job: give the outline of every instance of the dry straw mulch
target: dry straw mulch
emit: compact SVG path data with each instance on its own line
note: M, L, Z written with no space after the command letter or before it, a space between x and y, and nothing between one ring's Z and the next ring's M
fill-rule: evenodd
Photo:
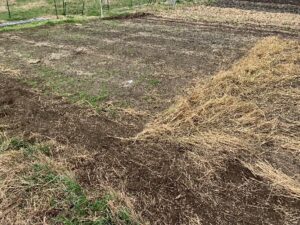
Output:
M181 145L192 146L193 151L189 152L189 158L203 169L204 162L208 165L206 169L208 173L214 173L221 168L226 167L225 163L233 159L238 159L245 168L259 178L277 194L300 200L300 78L300 46L298 41L285 40L275 37L268 37L258 42L248 55L232 66L230 70L221 72L208 81L202 82L190 91L188 95L179 99L175 105L161 115L153 122L138 136L142 139L157 138L171 141Z

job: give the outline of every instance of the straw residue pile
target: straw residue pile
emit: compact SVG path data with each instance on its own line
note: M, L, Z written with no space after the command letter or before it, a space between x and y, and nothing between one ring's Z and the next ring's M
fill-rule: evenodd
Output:
M202 82L190 91L187 96L180 98L175 105L161 115L140 134L139 138L146 139L164 139L185 146L189 146L191 150L187 153L195 168L202 172L206 171L207 177L206 183L210 177L218 177L222 180L227 175L232 182L239 173L249 179L247 184L257 182L272 190L272 196L285 196L296 201L296 205L300 205L300 81L300 46L298 41L285 40L275 37L268 37L258 42L248 55L232 66L231 70L221 72L208 81ZM290 224L296 223L298 207L294 210L284 209L284 206L274 206L286 214L285 223ZM245 190L242 196L252 195Z

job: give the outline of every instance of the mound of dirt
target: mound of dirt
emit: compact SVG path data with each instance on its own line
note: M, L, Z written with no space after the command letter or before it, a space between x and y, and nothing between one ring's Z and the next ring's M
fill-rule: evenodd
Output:
M224 224L236 223L236 218L241 224L263 223L268 222L272 224L295 224L299 223L300 201L300 150L300 72L300 46L298 41L286 41L272 37L261 41L250 51L249 55L233 66L231 70L219 73L212 80L204 82L192 90L188 96L182 98L173 106L152 123L139 135L137 139L142 139L168 142L185 150L185 160L180 163L174 160L173 169L170 164L169 170L178 175L177 180L172 179L173 184L180 180L190 192L198 206L193 205L186 197L186 193L179 191L179 196L186 199L187 208L195 209L193 218L197 217L200 224ZM166 148L162 144L162 151L177 151ZM159 162L163 168L167 163Z
M153 14L152 13L140 12L136 12L134 13L127 13L114 16L110 16L110 17L103 18L103 20L124 20L128 19L141 18L149 16L153 16Z

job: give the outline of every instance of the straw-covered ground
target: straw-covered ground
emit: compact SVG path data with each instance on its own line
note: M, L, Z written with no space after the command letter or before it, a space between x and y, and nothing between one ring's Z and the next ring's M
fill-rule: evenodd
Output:
M300 53L299 42L285 41L275 38L268 38L259 42L249 53L246 57L234 65L232 69L218 74L211 81L200 84L191 90L189 95L178 100L176 104L160 116L145 129L140 135L145 138L157 138L169 141L180 146L186 146L191 150L186 153L185 163L189 162L193 169L188 171L185 177L189 177L190 184L185 184L199 196L207 195L209 199L213 200L215 205L221 208L221 214L226 217L225 205L231 209L228 218L237 219L231 212L245 211L243 213L255 220L264 221L273 213L278 216L272 223L279 224L297 224L299 217L300 178L299 173L300 166L299 148L300 141L299 106L300 94L299 89ZM209 192L200 191L204 185ZM225 198L217 195L227 193ZM224 217L220 221L216 224L222 224ZM189 173L194 170L194 176ZM255 194L251 192L255 189Z
M204 21L201 15L191 21L187 18L172 19L171 10L160 17L130 18L126 20L92 21L87 23L18 31L0 34L0 117L0 224L34 224L107 225L164 224L168 225L251 224L298 225L300 220L300 46L296 14L287 14L280 23L275 17L259 27L249 27L242 19L237 27L230 18L226 25L219 21ZM172 12L186 11L185 7ZM191 9L191 17L197 13Z
M28 142L3 136L1 143L1 196L2 222L7 224L11 221L27 224L39 223L43 221L71 221L75 224L85 221L96 221L100 217L115 224L123 224L127 217L132 225L137 218L145 222L149 221L153 224L229 224L235 223L248 224L262 223L281 224L295 224L299 221L300 199L299 167L300 163L299 152L300 137L299 112L299 62L300 50L298 41L285 41L278 38L268 38L259 42L246 56L227 71L221 72L211 79L198 85L154 121L149 123L144 130L134 138L113 138L103 129L102 140L93 138L93 130L98 124L90 125L91 130L87 132L88 119L92 123L98 122L99 126L109 127L112 122L92 116L81 116L81 121L73 121L82 109L66 107L59 101L46 99L38 94L16 86L10 78L1 75L1 124L6 124L13 119L16 124L30 123L27 119L18 122L20 114L29 116L37 126L38 133L31 133ZM64 131L68 141L72 141L72 146L57 137L59 144L54 141L44 144L35 144L36 140L48 139L41 134L47 134L53 137L57 129L72 129L76 137L69 130ZM118 190L125 200L119 200L112 194L99 197L99 193L107 193L107 189ZM51 119L60 120L60 127L43 127L47 123L51 123L47 117L51 111ZM114 126L109 131L115 134L125 128ZM85 143L89 150L99 145L97 150L86 151L78 145ZM80 186L81 184L92 197L87 196ZM1 128L8 131L15 126L10 126ZM74 175L70 175L68 171L73 171ZM116 209L113 201L117 201Z

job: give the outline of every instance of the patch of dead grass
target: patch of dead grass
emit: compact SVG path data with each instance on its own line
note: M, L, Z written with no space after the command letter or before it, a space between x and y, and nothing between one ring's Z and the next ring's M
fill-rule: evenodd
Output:
M278 169L276 169L270 164L266 162L259 161L254 164L255 165L249 164L250 163L244 165L249 168L253 173L263 177L270 181L272 186L273 185L275 189L279 189L284 188L290 195L296 197L294 198L299 198L300 194L300 186L299 177L297 177L297 173L294 177L289 176Z
M16 70L12 69L0 64L0 73L6 76L17 77L21 76L20 75L20 70Z

